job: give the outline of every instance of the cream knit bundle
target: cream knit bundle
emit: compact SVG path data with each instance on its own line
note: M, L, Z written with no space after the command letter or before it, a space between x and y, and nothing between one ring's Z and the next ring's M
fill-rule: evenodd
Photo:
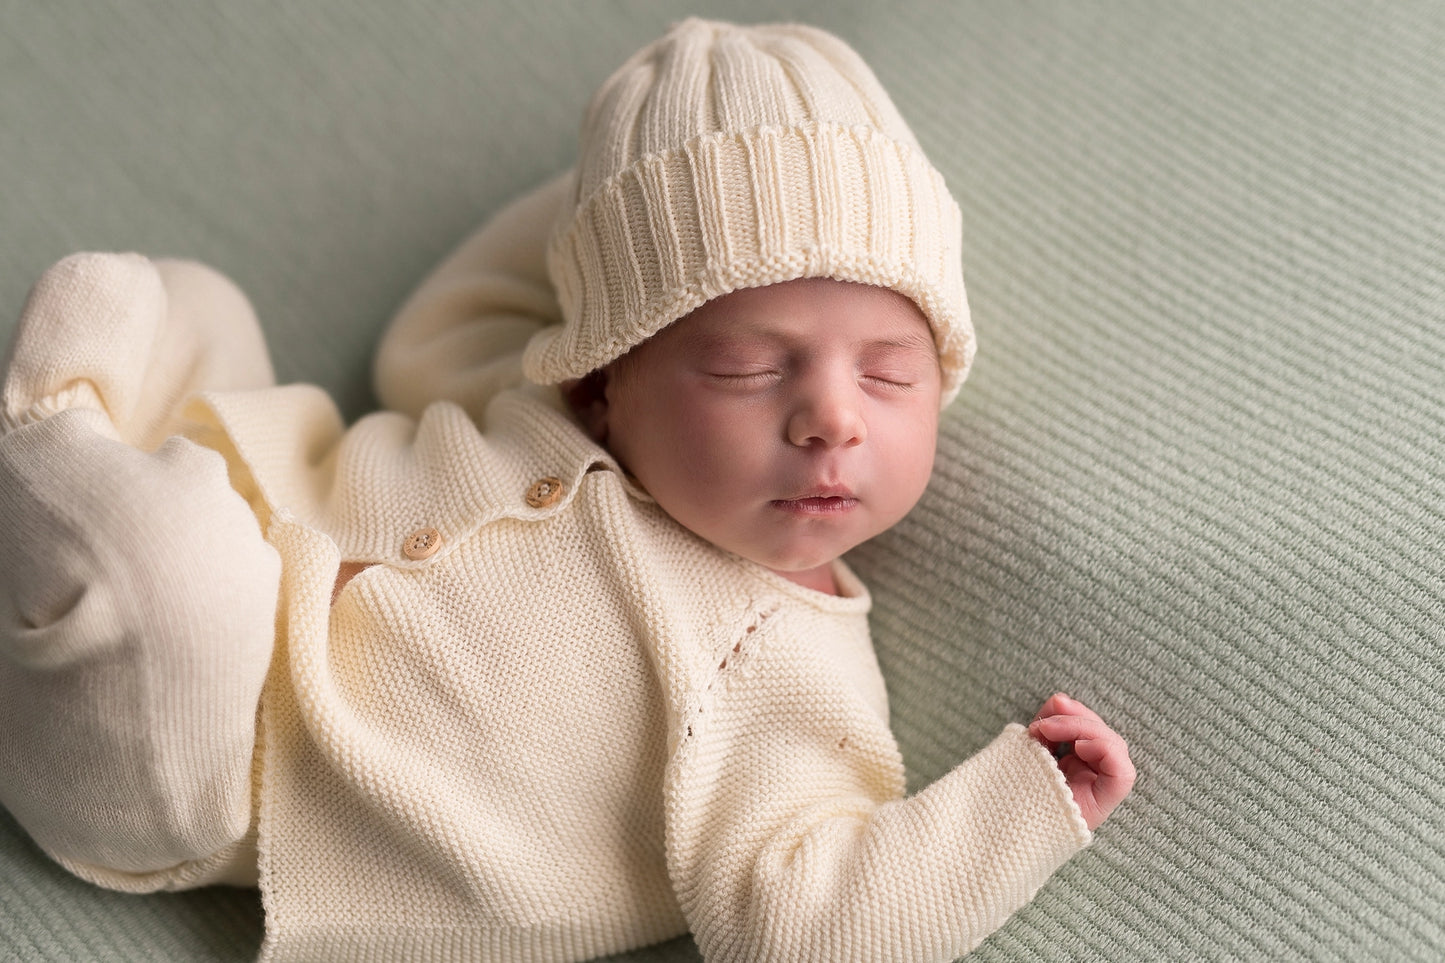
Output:
M292 386L210 393L185 407L188 430L215 450L174 438L151 455L116 440L103 411L64 410L0 435L0 512L21 540L0 573L27 598L86 600L41 633L0 620L0 801L67 867L96 883L131 892L260 879L266 909L265 961L359 959L580 961L692 931L708 961L952 959L986 937L1090 838L1053 758L1018 725L912 798L905 798L902 763L888 727L885 691L867 635L867 592L841 569L842 598L813 593L701 542L657 510L571 420L528 391L502 390L486 408L485 430L454 404L433 404L419 419L379 412L348 428L319 389ZM8 387L19 411L55 411L64 384L183 384L194 361L237 379L243 354L204 334L211 322L168 310L159 329L141 323L112 335L145 335L151 350L105 358L91 350L81 317L147 319L125 310L77 311L68 297L27 315ZM144 261L99 257L73 271L128 304ZM498 265L483 261L442 279L454 312L467 313L466 275L491 289ZM340 562L369 565L332 599ZM435 550L418 558L406 548L417 531L431 531ZM140 308L167 302L152 276ZM527 495L540 481L558 496L538 506Z
M468 243L410 302L378 370L420 415L378 412L349 427L318 389L274 386L245 300L219 277L108 256L73 260L42 283L10 358L0 468L36 484L0 486L0 515L31 525L37 549L11 554L35 576L32 596L122 599L94 619L57 619L45 660L0 675L7 734L0 799L75 873L129 891L259 879L267 916L263 960L584 960L691 931L708 961L952 959L984 939L1091 837L1052 757L1017 724L912 798L887 720L886 694L867 632L868 593L840 566L841 597L813 593L701 541L666 516L576 424L492 355L526 341L527 374L542 383L587 374L708 299L739 287L817 275L890 286L914 298L933 323L949 396L964 376L973 347L959 269L958 210L872 75L841 41L802 27L739 28L688 20L623 68L595 100L570 194L549 185ZM542 252L533 212L561 207L548 254L565 321L559 324L526 252ZM139 538L96 540L121 522L154 516ZM44 550L59 544L61 510L75 515L73 554ZM106 471L105 451L150 470L134 477ZM176 447L195 452L204 470L170 471ZM0 638L0 656L33 637L23 627ZM116 811L134 815L124 837L109 833ZM365 569L334 594L342 564ZM99 574L73 562L100 547ZM187 435L141 452L175 425Z
M944 404L953 398L972 360L975 345L961 278L961 213L872 71L845 42L816 28L794 25L746 27L689 19L634 56L599 89L586 115L573 194L551 240L547 261L566 323L536 334L524 358L527 376L544 384L580 377L616 358L706 301L737 289L820 276L890 287L915 300L933 325L944 375Z

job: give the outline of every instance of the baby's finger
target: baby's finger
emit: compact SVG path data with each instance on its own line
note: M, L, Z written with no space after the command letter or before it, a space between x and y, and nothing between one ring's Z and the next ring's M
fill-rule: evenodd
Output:
M1090 766L1075 755L1068 755L1058 759L1057 764L1070 786L1078 788L1091 787L1099 776Z
M1094 771L1104 783L1122 786L1125 794L1136 778L1136 771L1124 741L1116 736L1112 739L1096 740L1085 740L1074 745L1074 755Z
M1110 754L1110 749L1105 740L1096 738L1086 738L1073 741L1074 755L1092 767L1101 762Z
M1053 715L1036 719L1030 726L1030 731L1035 732L1050 741L1061 742L1102 738L1113 731L1099 719L1077 715Z
M1101 774L1114 774L1120 770L1120 761L1128 758L1127 751L1122 740L1116 737L1112 739L1106 738L1080 739L1074 742L1074 754Z
M1063 714L1063 706L1070 701L1067 696L1062 693L1055 693L1049 697L1045 701L1034 717L1035 720L1054 715Z
M1085 704L1059 692L1055 697L1060 714L1088 718L1103 724L1102 718Z

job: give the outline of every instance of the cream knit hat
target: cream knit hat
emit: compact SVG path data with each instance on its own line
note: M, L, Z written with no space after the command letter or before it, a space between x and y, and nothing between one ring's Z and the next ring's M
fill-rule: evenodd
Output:
M571 206L565 207L549 243L548 264L565 322L535 334L523 357L527 377L544 385L582 376L609 363L703 303L732 291L806 277L828 277L892 288L915 301L932 324L943 370L944 404L953 398L973 358L974 340L962 283L960 210L871 70L846 43L820 29L797 25L739 26L689 18L631 58L600 87L586 114Z

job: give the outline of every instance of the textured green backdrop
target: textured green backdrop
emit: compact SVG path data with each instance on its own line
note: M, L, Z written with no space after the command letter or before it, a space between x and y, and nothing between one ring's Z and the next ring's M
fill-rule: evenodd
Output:
M196 256L232 273L258 304L282 377L323 383L354 417L371 405L366 360L389 313L435 260L502 201L569 163L585 96L625 56L683 14L812 20L847 37L875 67L962 203L967 231L966 276L983 352L946 423L937 482L910 521L855 556L877 597L875 631L911 776L921 785L1062 687L1094 705L1129 737L1142 773L1135 795L1036 901L979 950L980 960L1437 960L1445 957L1445 429L1445 5L1433 2L868 2L440 1L322 3L0 1L0 320L8 331L30 283L50 261L79 248ZM260 940L255 896L225 889L136 899L91 889L54 868L0 813L0 960L249 959ZM627 957L638 962L696 959L682 941Z

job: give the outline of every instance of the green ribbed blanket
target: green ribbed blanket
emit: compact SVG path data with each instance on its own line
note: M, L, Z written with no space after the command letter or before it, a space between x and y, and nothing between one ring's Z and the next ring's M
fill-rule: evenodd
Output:
M0 49L0 325L12 324L28 286L48 263L77 248L196 256L232 274L258 304L283 379L323 383L354 417L370 405L366 361L387 315L444 251L505 200L569 163L581 108L593 86L634 49L683 14L814 21L847 37L871 63L960 199L966 222L966 278L982 348L974 374L944 422L941 464L929 495L907 523L854 556L876 597L875 633L909 770L921 785L1061 687L1087 701L1129 737L1141 774L1136 791L1085 852L975 955L982 960L1437 960L1445 957L1445 346L1445 7L1432 2L927 2L616 2L573 5L452 0L334 5L110 2L7 5ZM100 891L67 877L0 813L0 960L247 960L258 948L261 916L254 894L230 889L137 898ZM697 959L682 941L623 957L634 962Z

